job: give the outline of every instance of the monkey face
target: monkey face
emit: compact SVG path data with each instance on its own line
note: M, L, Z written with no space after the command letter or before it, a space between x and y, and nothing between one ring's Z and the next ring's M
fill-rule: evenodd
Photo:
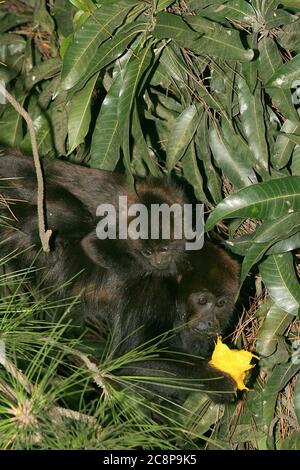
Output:
M204 290L205 291L195 292L190 294L187 301L187 321L189 324L189 329L197 333L203 334L204 333L215 336L221 333L227 324L232 311L233 303L233 297L224 295L216 296L211 292Z
M179 267L185 258L184 243L181 241L157 240L142 240L136 248L135 255L139 263L147 273L154 273L163 276L169 276L167 275L175 276Z

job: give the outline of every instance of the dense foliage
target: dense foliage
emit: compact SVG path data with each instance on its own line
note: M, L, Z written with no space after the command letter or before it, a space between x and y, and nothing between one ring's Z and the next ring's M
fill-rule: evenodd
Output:
M125 171L130 182L135 175L174 173L185 178L193 188L197 199L205 203L208 210L207 231L217 227L224 237L228 248L242 257L242 281L247 281L245 308L234 337L238 345L255 350L261 356L259 376L252 389L241 402L226 407L212 404L205 395L192 395L183 408L168 403L160 404L111 390L92 389L92 380L99 386L116 365L104 361L105 341L84 338L75 342L65 338L65 323L51 324L42 320L40 314L56 309L45 297L37 300L21 292L29 272L3 273L0 278L3 294L0 302L0 344L6 347L7 358L0 360L0 448L110 449L115 448L208 448L300 449L300 325L298 319L300 292L297 270L297 250L300 246L300 124L298 111L300 100L300 5L298 0L48 0L10 0L0 4L0 79L32 116L41 156L55 158L61 155L96 168ZM9 104L0 105L0 145L30 151L30 139L21 117ZM88 360L87 353L102 358L98 369ZM4 268L7 260L3 259L0 264Z

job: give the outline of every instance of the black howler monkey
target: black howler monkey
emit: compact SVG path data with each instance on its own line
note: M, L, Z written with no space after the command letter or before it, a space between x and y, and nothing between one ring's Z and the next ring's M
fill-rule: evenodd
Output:
M137 181L135 190L129 189L123 176L103 171L90 169L56 160L43 160L43 168L45 177L48 226L54 231L51 253L38 255L40 247L36 211L36 178L31 158L8 153L0 158L0 175L1 183L0 215L1 219L0 234L2 240L8 240L0 247L0 255L4 256L16 250L20 252L19 256L12 258L11 263L13 269L19 269L33 264L40 269L36 283L40 287L56 286L56 296L63 297L75 296L83 289L82 304L84 311L105 317L115 333L113 346L115 355L119 355L154 338L172 328L177 321L178 275L183 272L187 255L184 250L184 240L134 240L99 240L96 236L96 209L99 204L111 204L118 208L119 196L127 196L128 204L142 203L149 207L153 204L185 204L185 198L181 190L167 180L154 178ZM159 380L153 380L144 387L162 394L179 395L189 389L206 390L215 394L224 393L231 397L235 384L229 376L209 366L206 361L198 361L189 357L177 360L176 353L171 353L172 342L167 342L163 353L156 360L138 361L117 371L119 375L155 376ZM190 352L181 336L184 351ZM73 283L66 283L73 278Z
M240 270L239 263L235 260L221 248L207 241L201 250L193 253L189 258L189 268L184 273L179 285L178 302L180 314L180 321L187 325L179 332L183 350L206 357L210 357L217 336L225 333L231 321L235 302L235 298L238 291Z

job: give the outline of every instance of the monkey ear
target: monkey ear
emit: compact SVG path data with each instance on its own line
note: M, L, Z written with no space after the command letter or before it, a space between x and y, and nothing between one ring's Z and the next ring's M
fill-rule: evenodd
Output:
M104 260L103 255L101 255L102 251L99 246L101 241L96 237L96 235L95 231L92 231L81 240L81 245L83 250L90 260L94 263L103 267L104 267Z

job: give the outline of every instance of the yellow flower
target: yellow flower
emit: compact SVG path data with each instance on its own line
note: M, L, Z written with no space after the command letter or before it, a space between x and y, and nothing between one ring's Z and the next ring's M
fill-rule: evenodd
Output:
M229 349L222 341L221 337L218 337L216 345L209 364L231 376L235 380L237 385L237 389L242 390L247 389L244 383L247 371L254 367L254 365L250 363L253 358L259 358L252 353L245 350Z

